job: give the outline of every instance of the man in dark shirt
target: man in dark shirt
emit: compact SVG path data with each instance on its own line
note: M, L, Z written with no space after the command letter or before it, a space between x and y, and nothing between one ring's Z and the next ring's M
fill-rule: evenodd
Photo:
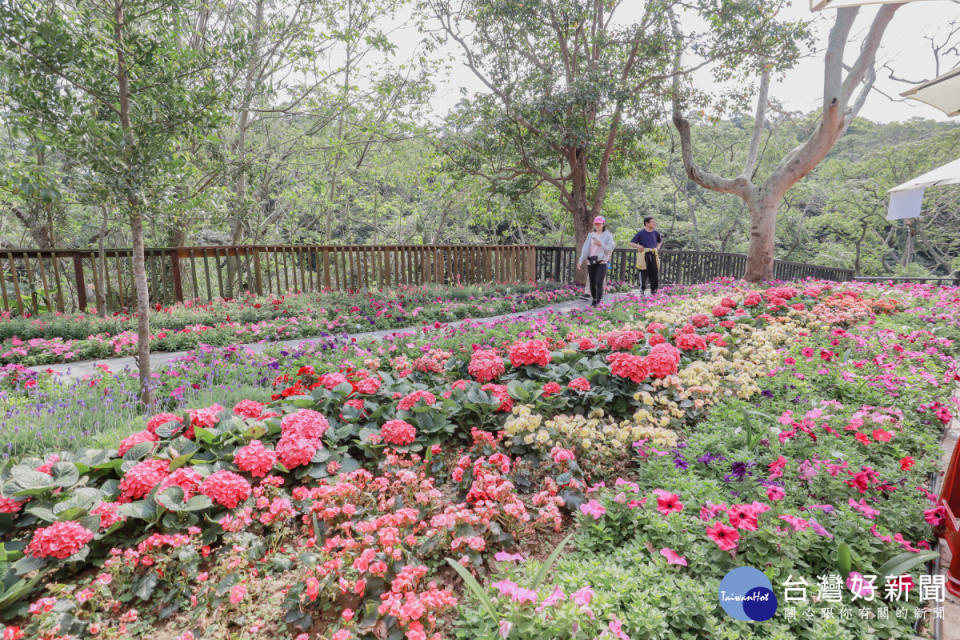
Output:
M641 271L641 293L647 289L647 283L650 283L650 295L654 295L657 291L659 286L659 250L662 245L662 236L655 228L655 220L649 216L644 218L644 228L639 231L630 242L630 246L636 248L641 252L638 258L638 267Z

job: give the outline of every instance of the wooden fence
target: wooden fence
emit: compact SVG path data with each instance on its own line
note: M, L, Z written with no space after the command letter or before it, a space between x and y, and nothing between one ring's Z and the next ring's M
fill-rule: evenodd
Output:
M431 283L478 283L494 281L574 281L577 254L572 247L552 247L481 245L300 246L296 245L242 245L145 249L146 266L151 304L167 304L188 299L210 300L221 297L231 298L245 292L280 295L289 291L348 290ZM94 250L0 250L0 292L3 310L17 313L86 310L102 299L110 312L135 307L130 248L105 250L105 268L100 270L100 253ZM741 277L747 257L741 254L685 251L663 251L661 281L665 284L694 284L722 276ZM776 261L775 277L786 280L810 277L832 280L849 280L854 276L852 270ZM608 277L617 280L637 280L634 249L616 249Z
M242 245L145 249L145 257L151 304L166 304L187 299L211 300L250 291L261 295L325 289L354 290L363 288L432 283L477 283L495 281L528 281L534 278L535 248L531 246L468 245L456 246L407 245L369 246ZM45 312L86 310L103 298L109 311L135 307L131 249L105 250L105 268L100 270L100 252L93 250L46 250L0 249L0 291L4 311L41 313Z
M739 278L745 272L746 256L741 254L710 252L661 250L660 283L665 284L696 284L725 276ZM549 279L568 282L573 281L578 253L571 247L536 247L536 279L541 280ZM775 262L775 278L783 280L794 280L809 277L828 280L845 281L853 278L854 270L779 261ZM636 251L632 249L615 249L608 272L608 278L613 280L630 281L639 280L639 272L635 267Z

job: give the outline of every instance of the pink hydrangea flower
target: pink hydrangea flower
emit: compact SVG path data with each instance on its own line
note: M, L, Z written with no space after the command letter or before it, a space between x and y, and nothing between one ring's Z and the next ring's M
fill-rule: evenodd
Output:
M277 454L272 450L265 448L260 440L252 440L249 444L237 450L234 455L234 462L238 468L249 473L254 477L264 477L272 468L277 460Z
M24 550L25 554L40 558L50 557L60 559L66 559L79 551L94 538L94 533L73 520L63 522L56 522L46 527L39 528L35 530L31 541Z
M411 444L416 440L416 430L410 423L396 418L385 423L381 428L381 436L385 442L398 446L403 446Z
M252 490L248 481L241 476L233 472L225 470L220 470L207 477L200 486L200 492L209 497L217 503L230 509L234 508L241 502L249 498Z
M148 429L134 433L122 440L118 447L118 455L122 456L134 446L137 444L144 442L154 442L159 441L159 437Z

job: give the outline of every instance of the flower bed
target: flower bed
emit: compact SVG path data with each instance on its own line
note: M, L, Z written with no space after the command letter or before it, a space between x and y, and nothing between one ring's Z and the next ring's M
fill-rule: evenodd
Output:
M957 378L956 341L960 336L960 302L954 289L822 284L753 290L722 282L694 289L665 306L646 300L571 315L547 314L532 322L443 328L375 343L299 351L278 359L271 391L226 410L219 405L156 416L135 428L116 450L77 450L3 466L0 526L8 575L0 606L26 637L137 637L162 631L172 637L410 638L735 637L761 632L764 637L904 637L913 622L894 612L882 618L810 620L802 610L751 627L726 616L717 605L717 585L728 569L745 564L762 568L779 591L784 580L843 572L843 593L864 589L854 578L878 573L902 552L920 562L940 517L924 488L939 454L938 435L957 408L949 400ZM557 543L565 530L578 531L565 545Z
M250 295L234 300L190 301L167 307L158 306L151 316L151 349L155 351L181 351L204 345L226 345L333 335L404 327L512 313L576 298L583 292L578 286L547 283L536 285L525 284L457 287L433 285L351 293L340 292L294 293L279 297L258 297ZM5 312L0 315L0 362L32 365L126 356L136 353L136 315L118 313L104 319L90 313L68 315L60 314L20 317ZM625 288L621 283L611 283L613 290Z

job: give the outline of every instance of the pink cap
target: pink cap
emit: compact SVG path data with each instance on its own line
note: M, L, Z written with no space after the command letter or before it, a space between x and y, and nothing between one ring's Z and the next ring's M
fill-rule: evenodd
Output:
M605 218L602 216L596 216L593 221L594 224L605 224Z

